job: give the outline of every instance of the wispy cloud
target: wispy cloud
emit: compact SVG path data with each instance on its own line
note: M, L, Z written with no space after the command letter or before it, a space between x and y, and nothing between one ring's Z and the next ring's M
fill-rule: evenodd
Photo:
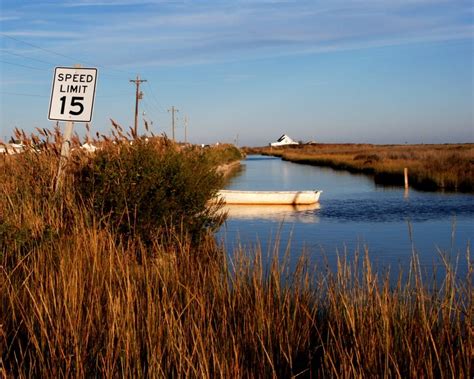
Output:
M101 1L93 0L75 0L73 1L67 1L61 4L61 6L66 7L74 8L75 7L112 7L135 6L139 6L149 4L149 5L158 4L162 4L172 2L171 0L105 0Z
M347 1L337 0L316 2L304 0L298 1L250 0L192 2L188 1L140 0L76 0L62 2L63 13L54 4L37 2L35 6L22 9L25 14L23 23L4 32L12 36L42 38L47 39L49 47L60 49L68 54L78 51L98 61L112 62L126 66L134 64L140 66L175 64L199 64L276 56L341 50L464 38L473 38L472 5L466 1L424 0L357 0ZM48 12L42 12L42 16L49 22L43 25L37 23L38 6L51 11L51 17ZM71 17L71 7L78 8ZM75 31L70 32L72 19ZM92 7L94 11L81 9L85 7Z
M20 31L13 31L3 32L4 35L14 37L22 37L43 38L66 39L77 38L82 36L79 32L59 31L35 30L22 30Z
M21 18L18 16L0 16L0 22L4 22L9 21L19 20Z

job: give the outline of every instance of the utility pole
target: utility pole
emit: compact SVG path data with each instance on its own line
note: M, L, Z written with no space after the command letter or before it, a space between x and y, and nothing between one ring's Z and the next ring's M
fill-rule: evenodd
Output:
M187 143L187 134L188 120L188 116L185 116L184 122L185 130L185 141L183 142Z
M179 112L179 110L173 106L172 105L171 109L168 109L168 112L171 112L172 116L172 140L175 141L175 112Z
M135 113L134 132L135 137L139 136L138 135L137 133L138 121L138 106L139 100L143 98L143 94L139 89L140 84L144 82L147 82L147 80L141 80L138 74L136 80L128 80L136 84L136 94Z

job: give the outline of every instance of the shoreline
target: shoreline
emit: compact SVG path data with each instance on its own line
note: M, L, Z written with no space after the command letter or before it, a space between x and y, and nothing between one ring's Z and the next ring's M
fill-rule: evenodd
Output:
M241 160L236 160L228 163L222 164L218 166L217 165L216 171L217 173L221 174L225 177L229 176L231 173L241 165Z
M244 148L246 154L259 154L279 157L283 160L294 163L324 167L372 176L375 184L404 187L404 169L407 168L408 172L409 187L419 190L428 191L442 191L464 193L474 193L474 145L470 144L434 145L391 145L347 144L314 144L277 147Z

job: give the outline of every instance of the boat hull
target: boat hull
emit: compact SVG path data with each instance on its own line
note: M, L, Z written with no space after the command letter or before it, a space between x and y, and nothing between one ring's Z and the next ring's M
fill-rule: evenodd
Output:
M218 198L227 204L266 204L270 205L274 204L301 205L318 203L321 191L249 191L227 190L222 190L218 192Z

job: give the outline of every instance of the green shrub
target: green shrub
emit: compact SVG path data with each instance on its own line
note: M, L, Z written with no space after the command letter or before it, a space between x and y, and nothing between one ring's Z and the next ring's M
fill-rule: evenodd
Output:
M240 149L239 149L233 145L227 144L222 144L214 147L205 149L205 153L210 161L215 164L223 164L244 159L244 156Z
M153 140L149 141L135 140L132 145L125 143L117 145L110 144L99 151L77 171L75 179L78 196L91 208L96 216L123 237L138 237L146 243L161 239L171 232L177 232L191 237L193 241L198 241L205 231L213 230L219 226L222 218L216 213L217 208L208 205L210 199L214 197L221 184L222 179L215 171L214 166L200 149L188 149L180 150L173 144L168 141Z

